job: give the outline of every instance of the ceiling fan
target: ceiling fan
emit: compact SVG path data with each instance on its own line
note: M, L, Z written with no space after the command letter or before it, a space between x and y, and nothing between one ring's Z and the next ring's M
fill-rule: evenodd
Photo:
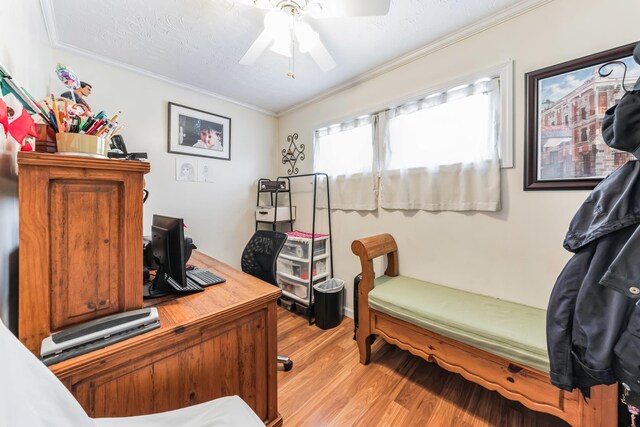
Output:
M382 16L388 13L390 0L239 0L243 3L269 11L264 18L264 29L241 59L239 64L250 65L268 48L275 52L290 58L290 71L286 74L294 79L293 61L296 50L296 46L301 53L309 53L322 71L327 72L335 67L336 63L320 39L319 35L305 20L307 16L314 18L334 18L358 16Z

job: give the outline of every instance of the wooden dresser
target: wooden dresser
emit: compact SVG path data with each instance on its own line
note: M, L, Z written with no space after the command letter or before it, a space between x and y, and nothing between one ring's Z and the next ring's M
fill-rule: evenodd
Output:
M96 351L50 366L91 417L116 417L154 413L180 408L228 395L240 395L268 425L281 425L282 419L277 412L277 333L276 302L281 290L195 251L190 262L209 269L227 281L199 293L151 300L146 305L155 305L159 310L160 328ZM19 279L19 338L34 354L39 355L41 340L51 333L77 323L119 312L142 307L142 203L143 177L149 170L149 163L35 153L19 153L20 256Z

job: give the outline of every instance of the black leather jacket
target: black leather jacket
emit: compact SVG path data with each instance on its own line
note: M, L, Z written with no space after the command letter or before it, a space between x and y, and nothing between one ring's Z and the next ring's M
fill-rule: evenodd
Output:
M640 307L635 305L640 293L640 161L630 161L612 173L593 190L572 220L563 246L574 254L558 277L550 298L547 314L547 339L550 362L550 377L553 384L565 390L577 388L588 394L589 387L600 384L609 384L619 381L624 382L636 392L640 392Z

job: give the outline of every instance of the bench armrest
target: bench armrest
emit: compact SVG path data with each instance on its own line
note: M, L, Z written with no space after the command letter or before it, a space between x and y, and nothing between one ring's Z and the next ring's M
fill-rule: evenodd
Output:
M385 275L392 276L396 276L399 274L398 269L397 245L393 237L389 234L382 234L368 237L353 241L351 246L352 252L360 258L364 280L365 270L371 269L373 271L371 260L383 255L387 255L387 267L385 271Z

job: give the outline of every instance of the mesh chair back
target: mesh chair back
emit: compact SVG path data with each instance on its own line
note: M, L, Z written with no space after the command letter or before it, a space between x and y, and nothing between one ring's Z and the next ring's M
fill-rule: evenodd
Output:
M281 232L265 230L257 230L244 249L241 261L241 267L242 271L276 286L276 264L278 256L287 238L286 234Z

